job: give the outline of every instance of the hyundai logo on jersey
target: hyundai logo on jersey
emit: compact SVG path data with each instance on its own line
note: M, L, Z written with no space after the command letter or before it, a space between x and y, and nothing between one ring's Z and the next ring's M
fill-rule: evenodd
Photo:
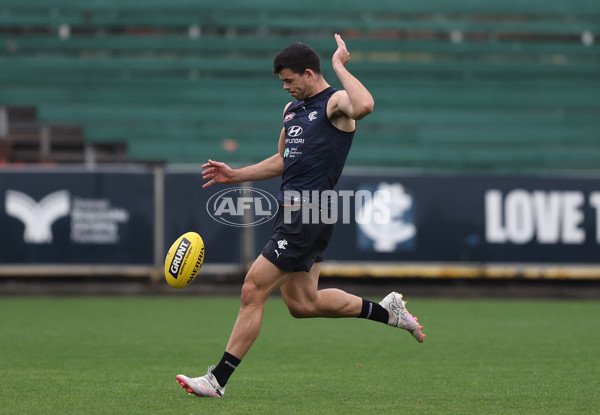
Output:
M296 137L302 134L303 130L302 127L298 126L293 126L289 128L288 127L287 133L289 137Z

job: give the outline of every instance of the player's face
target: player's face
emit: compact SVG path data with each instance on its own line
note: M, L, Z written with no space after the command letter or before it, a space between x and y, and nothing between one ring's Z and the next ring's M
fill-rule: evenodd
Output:
M283 87L294 99L301 100L308 98L309 94L309 90L306 78L304 74L298 74L287 68L284 68L279 74L280 81L283 81Z

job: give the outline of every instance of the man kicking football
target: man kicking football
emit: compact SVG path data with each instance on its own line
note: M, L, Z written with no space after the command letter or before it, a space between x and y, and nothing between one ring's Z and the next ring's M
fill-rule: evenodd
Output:
M303 223L302 209L294 210L284 208L291 203L297 204L299 200L290 200L290 195L310 191L322 192L333 189L339 179L352 143L357 121L373 112L374 101L368 90L344 67L351 58L340 35L334 35L338 47L332 58L333 68L344 89L339 91L328 85L321 72L319 55L304 43L294 43L285 48L275 57L273 69L283 83L283 87L296 100L287 104L283 113L283 127L280 134L277 153L257 164L234 170L224 163L210 160L203 167L204 188L216 183L237 183L283 177L278 200L281 207L275 219L272 235L246 275L241 294L241 307L224 354L220 362L204 376L193 378L178 374L177 382L190 393L206 397L222 397L229 379L258 336L260 330L266 299L278 287L291 315L297 318L327 317L331 318L356 317L377 321L406 330L419 342L423 342L425 336L417 320L407 310L401 294L392 291L379 304L336 289L317 289L323 255L332 235L334 225L322 223ZM312 203L309 199L300 203Z

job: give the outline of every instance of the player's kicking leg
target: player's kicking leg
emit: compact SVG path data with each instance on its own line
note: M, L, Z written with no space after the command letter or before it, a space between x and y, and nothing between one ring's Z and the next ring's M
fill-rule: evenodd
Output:
M377 321L406 330L419 342L423 342L425 336L416 318L411 315L407 310L401 294L392 292L379 303L372 302L337 289L331 289L317 290L320 271L320 263L314 263L309 272L297 272L280 288L291 315L297 318L326 317L332 318L357 317Z

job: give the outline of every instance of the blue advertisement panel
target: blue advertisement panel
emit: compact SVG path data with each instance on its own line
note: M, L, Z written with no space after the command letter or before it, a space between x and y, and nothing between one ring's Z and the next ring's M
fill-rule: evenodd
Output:
M389 195L383 203L376 204L376 198L365 197L352 205L355 215L358 208L369 212L363 223L356 222L338 226L329 251L329 258L343 260L350 256L356 260L399 261L542 263L600 263L600 239L599 219L600 209L600 179L589 179L481 176L374 176L368 177L344 176L339 183L339 189L351 189L357 192L364 190L367 196L381 189ZM378 224L373 218L378 212L390 215L388 223Z
M153 265L154 218L154 176L150 171L133 173L51 170L21 172L5 171L0 176L0 260L2 264L135 264Z
M533 263L600 264L600 178L530 177L450 175L446 176L398 175L370 175L347 173L341 177L334 193L337 202L334 234L326 253L326 260L347 261L406 262ZM257 251L270 235L270 228L260 229L257 233ZM276 183L270 183L265 189L277 194Z
M337 262L491 264L600 264L600 178L588 177L481 176L455 175L367 174L363 171L350 169L343 174L334 192L316 197L327 203L309 211L311 215L323 215L336 226L324 259ZM152 266L163 258L155 258L155 234L163 234L164 255L170 244L185 232L196 231L205 240L205 264L248 264L258 255L272 233L273 220L278 208L276 199L281 179L231 185L217 184L204 189L201 169L186 171L168 168L164 175L164 206L155 206L155 173L148 169L133 171L92 171L71 169L15 170L0 172L0 264L87 264L100 265L123 264ZM162 220L155 224L155 216L164 207Z

